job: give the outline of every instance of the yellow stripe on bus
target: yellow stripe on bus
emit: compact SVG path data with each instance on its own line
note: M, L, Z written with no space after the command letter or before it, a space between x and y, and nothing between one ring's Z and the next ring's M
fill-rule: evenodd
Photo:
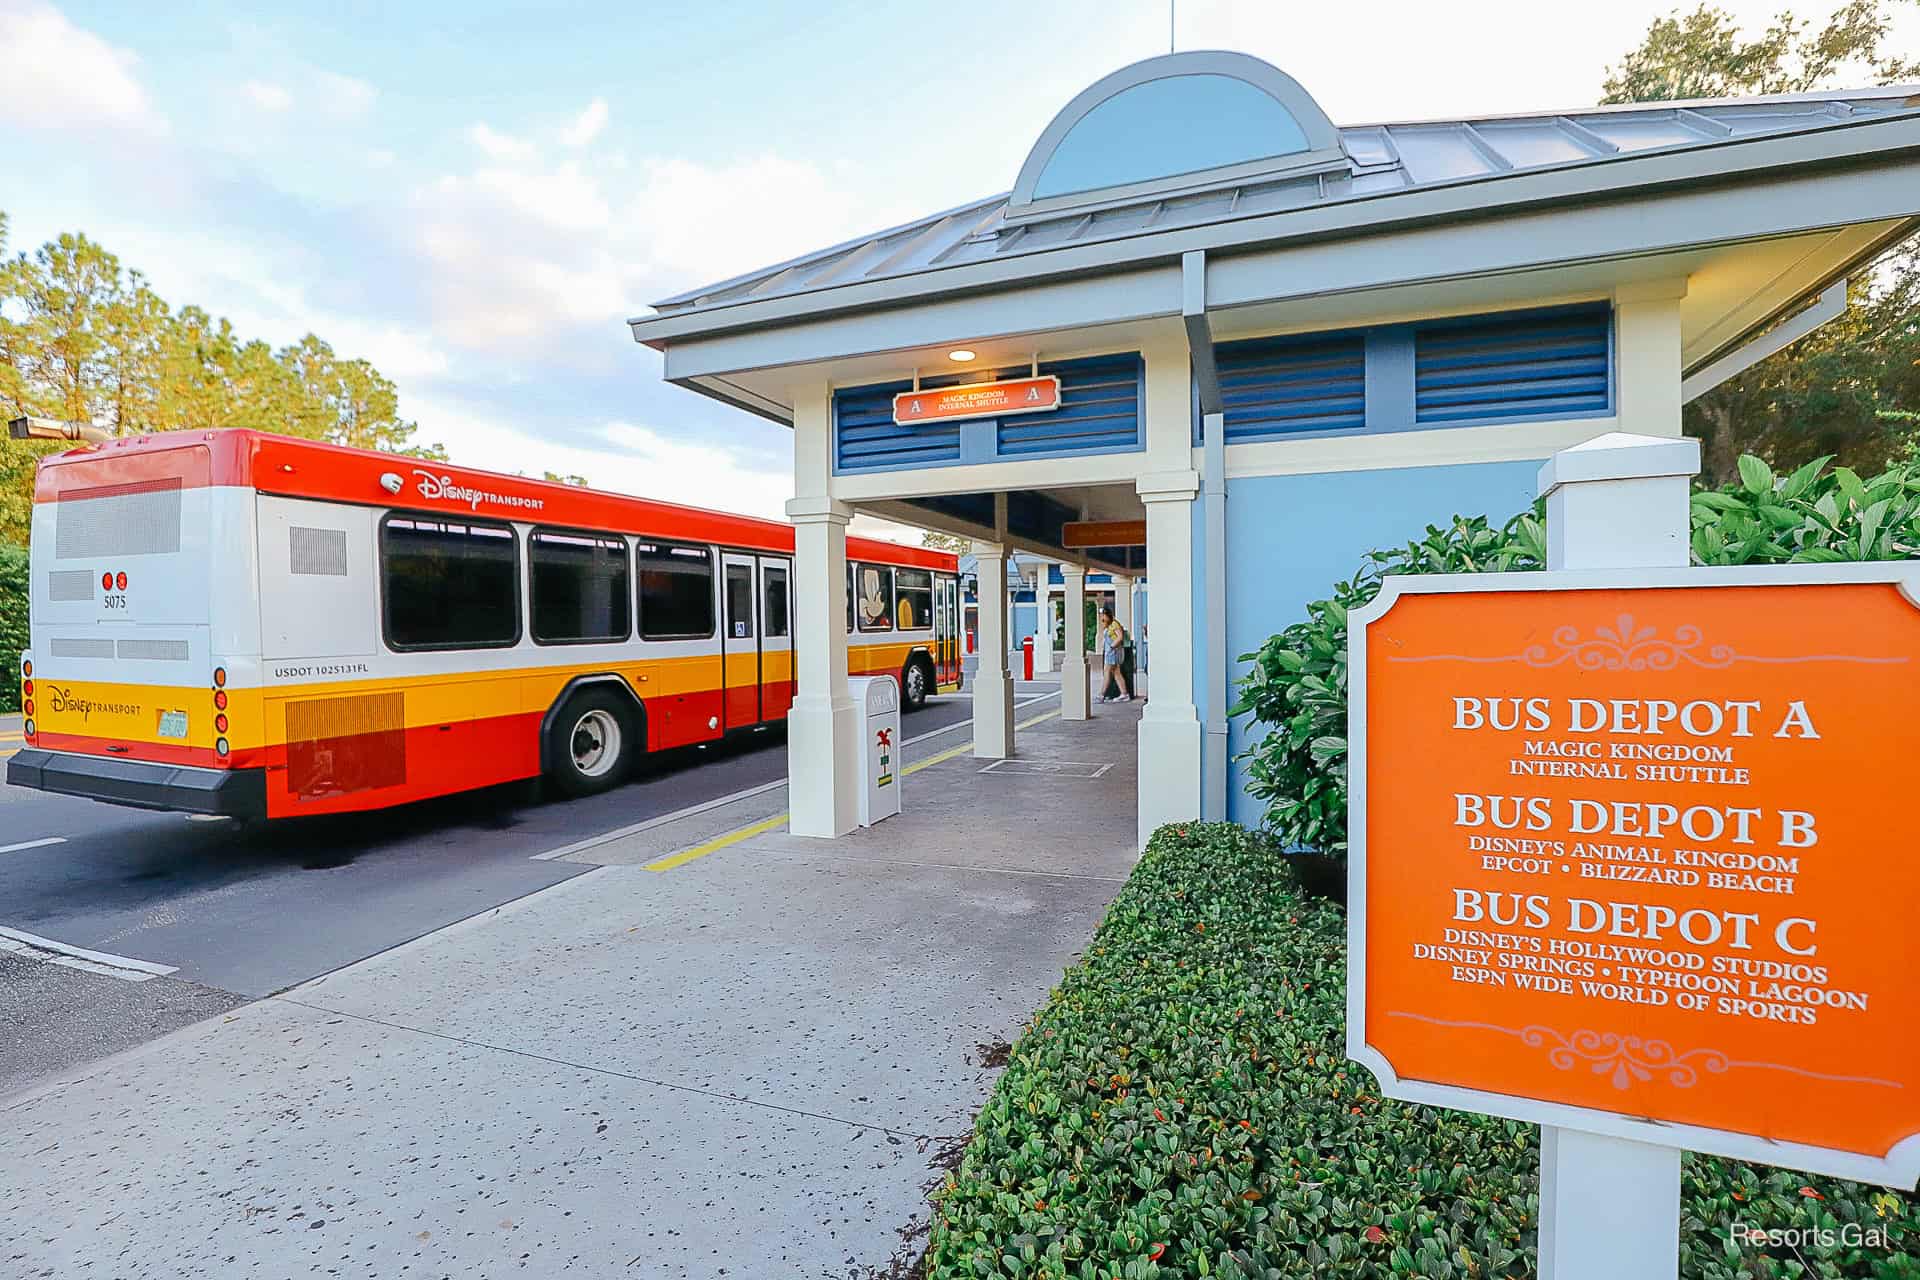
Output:
M642 700L721 691L724 669L738 687L752 683L752 654L712 654L386 676L297 684L227 688L228 741L236 752L286 743L286 703L396 693L404 694L402 729L544 712L568 681L586 674L615 673L626 679ZM40 727L49 732L212 749L216 737L211 688L187 686L43 679L50 691L57 683L63 702L72 699L86 711L53 710L51 697L41 709ZM849 666L852 674L893 673L903 663L915 643L849 644ZM791 651L770 649L761 657L760 683L783 683L793 680ZM157 732L162 712L186 711L187 731L185 738L161 738Z

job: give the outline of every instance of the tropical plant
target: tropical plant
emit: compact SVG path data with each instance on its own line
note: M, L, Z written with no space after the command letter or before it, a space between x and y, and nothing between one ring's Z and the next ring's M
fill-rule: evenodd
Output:
M1484 517L1454 517L1449 524L1431 526L1420 540L1367 554L1355 576L1334 586L1331 597L1307 605L1306 616L1239 660L1249 664L1230 714L1250 716L1266 733L1240 756L1247 766L1247 793L1266 805L1263 827L1286 847L1342 857L1347 849L1347 613L1371 601L1388 575L1531 570L1545 565L1544 512L1539 505L1496 528ZM1696 492L1691 500L1692 554L1699 564L1816 563L1920 558L1920 460L1906 461L1869 480L1820 457L1781 477L1755 456L1740 457L1738 483Z

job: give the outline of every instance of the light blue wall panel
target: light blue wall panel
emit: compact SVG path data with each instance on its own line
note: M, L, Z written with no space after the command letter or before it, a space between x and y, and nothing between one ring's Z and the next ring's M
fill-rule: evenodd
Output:
M1027 637L1035 634L1038 607L1036 603L1015 604L1011 619L1012 642L1016 647Z
M1486 515L1500 523L1531 504L1535 496L1539 461L1526 461L1308 475L1240 478L1227 481L1227 656L1233 663L1228 695L1229 706L1236 695L1232 683L1245 668L1236 658L1257 649L1270 635L1305 617L1306 604L1328 596L1332 584L1355 573L1363 552L1409 539L1455 515ZM1244 766L1235 762L1228 790L1229 817L1249 825L1259 822L1261 808L1244 794ZM1248 720L1239 718L1230 725L1229 754L1236 757L1253 741ZM1196 663L1196 692L1205 689ZM1196 556L1195 582L1204 581Z

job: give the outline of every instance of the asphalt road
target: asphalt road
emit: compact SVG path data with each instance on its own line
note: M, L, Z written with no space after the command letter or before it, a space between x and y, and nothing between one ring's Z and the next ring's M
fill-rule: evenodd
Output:
M778 731L651 761L633 780L602 795L576 800L548 799L537 784L518 784L372 813L243 825L134 810L0 785L0 927L90 950L173 967L174 973L135 982L0 951L0 1097L48 1076L345 965L589 870L583 864L534 860L532 855L785 777L784 736ZM969 718L972 700L960 696L937 700L903 722L909 740ZM17 717L0 718L0 756L17 746Z

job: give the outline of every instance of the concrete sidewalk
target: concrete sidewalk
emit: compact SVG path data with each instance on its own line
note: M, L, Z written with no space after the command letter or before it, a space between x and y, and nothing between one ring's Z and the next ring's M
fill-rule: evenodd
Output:
M609 863L584 876L0 1104L15 1157L0 1166L0 1271L31 1276L347 1275L866 1276L886 1267L910 1222L923 1223L934 1154L964 1134L995 1073L979 1065L983 1046L1011 1039L1082 945L1133 862L1135 706L1099 706L1092 722L1029 724L1012 763L974 761L963 729L906 758L905 815L836 842L797 839L775 825L659 872L641 854L676 842L656 829L575 856Z

